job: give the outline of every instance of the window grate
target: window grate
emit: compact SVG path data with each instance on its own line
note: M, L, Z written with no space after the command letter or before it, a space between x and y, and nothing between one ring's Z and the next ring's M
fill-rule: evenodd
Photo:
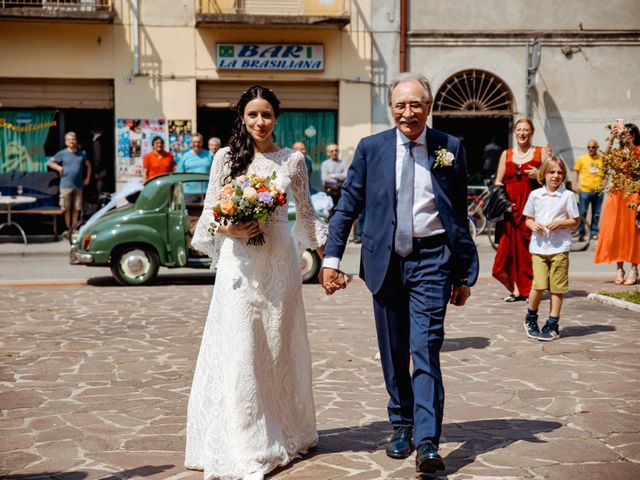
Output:
M457 73L448 79L439 90L435 98L433 111L434 115L441 114L506 114L514 114L513 96L507 85L499 78L488 72L474 69Z

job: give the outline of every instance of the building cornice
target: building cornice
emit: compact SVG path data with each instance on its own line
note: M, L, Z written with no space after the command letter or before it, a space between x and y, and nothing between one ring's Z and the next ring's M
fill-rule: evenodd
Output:
M543 31L528 30L496 31L469 31L413 30L408 33L409 46L507 46L522 45L538 37L542 45L551 46L562 46L568 43L586 45L640 45L640 31L636 30L565 30Z

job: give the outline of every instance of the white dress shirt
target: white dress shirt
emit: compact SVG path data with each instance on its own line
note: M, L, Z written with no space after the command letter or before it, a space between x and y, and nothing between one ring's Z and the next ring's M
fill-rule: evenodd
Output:
M444 233L445 230L438 216L432 184L431 174L428 168L428 157L426 141L426 126L415 141L416 144L412 151L415 162L414 179L413 231L413 237L425 237ZM396 198L398 194L402 165L402 161L408 147L406 145L410 140L396 128L396 131ZM340 259L333 257L325 257L323 261L323 267L339 269Z
M546 225L555 220L574 219L580 217L574 192L567 190L563 185L553 192L548 191L544 186L531 192L524 208L523 215L532 218L535 222ZM529 247L530 253L546 255L570 251L572 229L568 227L562 227L554 230L545 229L541 232L533 232Z
M426 237L444 233L445 231L439 218L433 190L431 174L428 168L428 157L426 141L426 127L414 141L416 144L412 151L415 162L414 185L413 224L413 237ZM402 168L402 161L407 149L407 143L410 141L400 130L396 129L396 200L398 195Z

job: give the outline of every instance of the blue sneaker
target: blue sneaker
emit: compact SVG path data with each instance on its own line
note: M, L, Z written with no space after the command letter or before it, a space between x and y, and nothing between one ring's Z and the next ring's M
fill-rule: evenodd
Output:
M529 338L538 339L540 332L538 324L538 314L532 314L526 313L524 323L524 328L526 333Z
M541 341L552 341L560 337L558 322L551 322L548 320L543 327L540 333L537 338Z

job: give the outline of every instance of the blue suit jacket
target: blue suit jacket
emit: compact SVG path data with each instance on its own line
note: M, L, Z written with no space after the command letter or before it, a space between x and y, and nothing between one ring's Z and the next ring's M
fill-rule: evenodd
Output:
M363 138L357 147L342 190L341 196L329 224L329 237L324 250L326 256L342 258L349 233L353 222L366 205L366 213L362 236L361 262L360 273L370 291L375 294L381 287L385 278L394 246L394 237L396 225L396 128ZM446 233L454 262L452 283L460 285L473 286L477 279L479 266L477 250L469 231L467 215L467 201L466 160L464 147L457 138L439 131L427 128L426 136L429 165L438 213ZM452 167L433 167L437 152L441 148L445 148L456 156Z

